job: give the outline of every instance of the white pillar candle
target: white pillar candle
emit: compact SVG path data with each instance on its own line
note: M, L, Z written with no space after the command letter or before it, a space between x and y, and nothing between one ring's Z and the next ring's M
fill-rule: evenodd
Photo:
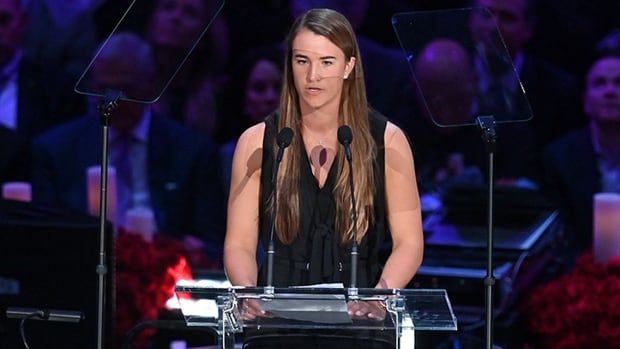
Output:
M87 193L88 213L94 216L99 216L101 169L99 165L88 167L87 170ZM108 170L107 197L107 219L116 224L117 214L117 196L116 173L115 168L110 166Z
M154 214L152 210L148 208L142 207L138 207L127 210L125 218L125 227L128 232L133 233L137 233L142 235L146 241L152 241L155 230L155 225Z
M187 349L187 344L185 341L181 340L175 340L177 341L172 341L170 344L170 349Z
M32 199L31 187L30 183L24 182L7 182L2 185L2 197L7 200L13 200L26 202L30 202Z
M593 216L593 250L595 262L604 263L616 256L620 256L620 194L614 193L599 193L594 195Z

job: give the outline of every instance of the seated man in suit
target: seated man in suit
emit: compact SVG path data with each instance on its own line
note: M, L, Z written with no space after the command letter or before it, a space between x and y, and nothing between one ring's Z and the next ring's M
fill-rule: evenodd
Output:
M473 67L471 58L461 43L451 39L440 38L430 41L421 49L414 62L415 82L418 88L416 96L416 113L411 115L411 126L410 136L413 141L413 149L416 156L416 170L421 191L442 191L451 185L480 185L488 180L488 160L479 128L475 126L476 117L481 116L478 103L477 75ZM494 163L494 179L499 180L503 183L524 183L533 176L533 160L529 157L534 141L523 130L522 125L507 124L498 126L498 136L496 149L497 159Z
M154 212L157 231L182 237L192 236L205 243L210 257L219 262L221 258L223 227L223 197L219 177L219 160L216 147L203 135L199 135L164 115L152 111L148 105L122 101L112 113L110 121L110 164L116 168L118 201L116 223L123 227L127 210L136 207L146 207ZM88 167L101 164L101 131L100 118L92 113L47 132L35 140L33 147L33 196L35 201L82 211L87 211L86 171ZM150 46L133 33L120 33L115 35L106 43L92 67L92 91L102 92L109 89L120 91L131 99L144 100L152 99L154 67Z
M476 113L476 78L468 54L458 42L450 39L438 39L429 42L421 50L414 64L414 70L418 89L416 95L416 113L411 115L409 136L412 138L419 184L422 192L441 190L453 184L482 184L484 180L483 174L484 162L484 149L478 130L473 127L438 127L435 122L444 125L461 125L471 123Z
M620 31L616 31L605 38L598 47L598 57L591 66L586 76L583 104L583 110L589 121L589 126L572 132L552 143L546 150L544 155L545 183L544 189L559 207L567 223L567 236L569 251L576 255L590 246L592 242L593 213L593 195L598 192L613 192L620 193ZM569 265L575 260L568 260Z

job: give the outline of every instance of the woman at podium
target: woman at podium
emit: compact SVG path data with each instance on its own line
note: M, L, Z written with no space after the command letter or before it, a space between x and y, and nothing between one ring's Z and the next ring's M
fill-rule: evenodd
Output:
M403 288L407 286L421 263L423 250L420 202L416 182L412 152L406 136L399 128L368 106L362 64L356 38L349 22L338 12L326 9L313 9L297 17L287 37L282 89L279 109L267 117L265 121L246 130L238 141L233 160L224 255L225 270L232 284L240 286L271 286L282 287L330 283L351 284L351 250L354 239L359 245L355 287ZM363 334L348 332L332 336L323 332L307 334L301 339L289 331L270 344L260 340L247 341L246 348L287 347L293 343L298 348L306 342L309 347L352 344L370 348L384 348L389 341L370 341ZM364 320L383 320L387 314L379 302L349 302L348 308L351 318ZM255 302L245 302L242 310L246 320L266 315ZM273 241L273 263L257 263L257 246L259 241L266 252ZM393 244L384 265L379 256L388 236ZM292 130L292 138L282 140L285 127Z

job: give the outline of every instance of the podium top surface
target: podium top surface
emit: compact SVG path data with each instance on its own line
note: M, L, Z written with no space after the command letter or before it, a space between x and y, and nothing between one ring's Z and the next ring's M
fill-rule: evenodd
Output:
M355 289L353 297L349 288L297 287L271 289L262 287L235 287L221 288L207 286L198 282L180 282L176 287L175 291L181 305L181 309L189 326L214 326L218 324L218 317L223 316L228 319L227 315L240 319L238 305L246 299L254 299L272 314L272 317L258 318L253 321L241 320L243 328L315 329L356 329L385 330L394 329L397 322L402 328L429 331L453 331L457 329L456 320L446 291L442 289L383 289L365 288ZM379 301L385 304L389 315L383 320L352 320L348 315L346 305L347 301Z

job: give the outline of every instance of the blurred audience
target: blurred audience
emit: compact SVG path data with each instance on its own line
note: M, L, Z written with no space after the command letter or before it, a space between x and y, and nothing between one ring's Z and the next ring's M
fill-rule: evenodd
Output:
M574 257L592 244L592 229L593 195L598 192L613 192L620 193L620 29L608 35L598 46L598 57L592 64L586 75L583 99L583 111L589 121L589 126L573 132L559 139L547 148L544 155L545 183L544 189L560 209L567 223L567 234L570 257Z
M278 49L270 47L264 47L252 50L243 55L231 70L233 73L222 98L220 117L217 126L216 138L221 145L220 152L222 159L222 166L224 187L228 189L232 164L232 158L237 140L243 131L252 125L262 122L266 116L275 111L279 106L284 54Z
M33 137L52 126L60 123L79 113L84 111L82 99L72 91L75 81L67 77L64 71L56 66L51 62L36 60L28 54L27 46L23 40L28 24L28 14L22 6L21 0L0 0L0 124L19 133L28 138Z
M95 24L93 18L93 12L105 0L23 0L26 5L25 9L28 17L24 41L24 55L27 59L59 69L65 72L71 80L69 83L75 82L85 70L92 57L92 53L97 43Z
M224 7L222 14L228 26L230 37L230 58L242 57L246 51L265 46L280 46L283 42L286 34L292 22L289 5L290 0L285 1L281 0L263 0L259 1L253 0L227 0Z
M30 140L21 136L12 130L0 125L0 184L10 181L28 181L30 176L31 156L31 147Z
M620 27L620 1L614 0L536 0L538 16L543 20L537 21L537 29L528 46L539 55L553 62L576 76L583 76L592 60L597 42L614 28Z
M216 131L218 115L218 105L216 93L220 90L217 85L210 77L206 77L194 90L189 92L183 107L184 119L186 125L195 130L205 134L216 141L218 136Z
M154 9L148 21L145 35L148 42L152 45L156 64L156 76L155 85L160 91L166 88L161 97L155 104L155 110L165 113L180 121L185 122L186 117L183 113L188 96L198 91L207 84L217 88L221 73L228 58L228 32L222 16L218 16L203 38L201 36L218 9L217 2L202 0L157 0L154 4ZM196 45L194 51L187 57L187 53ZM168 80L179 70L177 74L172 81ZM203 94L209 90L202 90Z
M487 180L488 158L481 135L481 131L476 124L476 117L480 115L477 83L478 79L471 57L460 43L451 39L434 39L423 47L414 63L414 70L418 86L417 101L417 113L410 116L412 125L410 133L416 158L416 165L418 176L422 190L432 190L455 184L481 185ZM497 125L498 138L495 153L494 172L495 180L501 180L506 183L510 180L525 178L531 181L536 172L536 164L532 156L535 147L533 138L528 135L527 128L523 124L509 125Z
M142 32L149 18L149 14L153 11L154 1L148 0L104 0L96 9L93 15L96 28L97 38L97 42L103 41L110 35L129 8L132 5L130 12L119 25L117 31L125 31Z
M520 98L520 87L510 64L493 64L499 54L493 49L503 49L503 44L496 35L498 27L517 74L522 83L533 114L533 119L529 122L536 138L537 143L542 147L563 134L583 125L583 119L578 112L578 96L576 80L566 72L526 50L527 46L535 31L538 19L534 0L473 0L472 5L489 9L493 16L488 16L482 11L472 11L469 25L475 42L485 47L487 51L479 54L475 64L479 79L480 91L492 93L493 84L499 84L518 115L530 115L525 99Z
M143 104L121 101L112 114L110 124L110 164L116 168L118 200L117 205L117 223L123 227L126 211L131 208L140 207L150 208L154 212L157 231L179 237L193 236L191 240L193 248L205 248L211 258L218 262L221 257L224 212L217 149L206 136L197 134L175 121ZM33 146L33 197L36 202L83 211L87 211L86 180L87 167L100 164L101 144L101 128L99 116L90 114L49 131L37 138ZM136 35L129 33L114 34L106 44L93 67L93 91L117 90L132 98L141 99L152 93L155 66L150 46Z
M471 124L476 113L476 99L477 94L476 77L469 55L458 42L448 39L438 39L430 42L422 48L414 64L414 71L419 90L416 96L418 110L412 115L410 132L416 164L416 172L421 192L442 191L448 186L455 184L467 184L478 185L484 182L483 170L484 166L484 147L478 130L473 127L455 127L461 125ZM445 125L440 128L437 124Z

